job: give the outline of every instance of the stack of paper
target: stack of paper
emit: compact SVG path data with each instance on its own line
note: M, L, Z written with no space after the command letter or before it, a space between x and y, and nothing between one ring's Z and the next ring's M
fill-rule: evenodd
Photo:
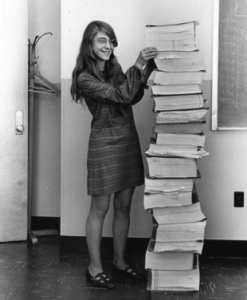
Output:
M154 80L151 87L154 104L155 119L154 134L150 139L149 147L145 153L148 166L149 174L145 179L144 208L151 211L153 223L153 230L146 253L145 266L149 273L147 290L198 291L200 286L199 256L202 252L206 223L206 218L202 211L194 180L200 177L197 161L209 154L205 149L206 136L202 132L208 110L206 101L203 97L202 88L203 76L206 71L201 52L196 48L195 29L197 22L188 22L188 23L146 27L146 45L158 48L159 53L155 61L157 68L154 74Z

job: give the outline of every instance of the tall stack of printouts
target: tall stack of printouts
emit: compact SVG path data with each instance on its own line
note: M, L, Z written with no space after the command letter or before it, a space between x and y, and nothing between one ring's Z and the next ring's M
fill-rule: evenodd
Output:
M203 125L206 121L205 116L208 110L206 102L203 96L201 87L205 68L201 52L196 46L195 32L196 22L188 22L188 23L146 27L146 46L156 46L160 52L155 60L157 68L154 72L154 81L151 87L154 102L155 122L153 134L150 140L149 148L146 152L149 173L145 180L144 208L152 212L153 228L152 235L146 252L145 267L148 271L148 290L185 291L198 291L200 283L199 256L202 252L205 232L206 218L201 209L200 203L195 184L195 179L201 177L198 168L198 159L202 158L208 154L204 148L205 144L205 136L203 132Z

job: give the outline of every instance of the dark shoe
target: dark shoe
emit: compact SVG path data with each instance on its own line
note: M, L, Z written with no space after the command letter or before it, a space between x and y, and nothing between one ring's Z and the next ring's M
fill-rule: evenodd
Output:
M147 277L143 274L134 270L130 267L129 266L125 269L123 270L118 268L113 264L114 269L114 273L116 273L123 276L133 279L135 279L139 281L144 281L146 278Z
M103 272L98 273L96 276L92 276L89 271L88 268L86 272L86 277L88 281L94 285L96 287L98 287L110 289L114 289L115 287L115 286L108 276Z

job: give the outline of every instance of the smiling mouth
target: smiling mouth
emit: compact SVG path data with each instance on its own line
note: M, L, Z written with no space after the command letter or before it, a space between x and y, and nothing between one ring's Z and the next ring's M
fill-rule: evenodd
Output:
M110 51L100 51L104 54L109 55L113 52Z

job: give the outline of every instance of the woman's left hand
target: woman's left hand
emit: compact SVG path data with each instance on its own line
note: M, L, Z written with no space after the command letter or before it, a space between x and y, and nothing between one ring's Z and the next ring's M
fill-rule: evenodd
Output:
M158 51L156 47L147 47L140 51L140 52L135 64L137 66L140 68L142 68L149 60L153 59L158 55Z

